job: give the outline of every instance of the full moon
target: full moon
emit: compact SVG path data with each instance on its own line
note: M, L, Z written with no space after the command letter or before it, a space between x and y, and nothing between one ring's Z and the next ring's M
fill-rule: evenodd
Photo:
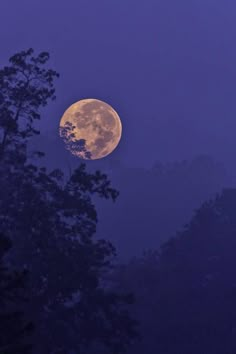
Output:
M90 98L81 100L71 105L64 113L60 121L60 135L64 141L67 149L71 151L72 154L83 159L91 159L93 160L102 158L110 154L117 146L121 138L122 130L121 122L118 114L110 105L100 100Z

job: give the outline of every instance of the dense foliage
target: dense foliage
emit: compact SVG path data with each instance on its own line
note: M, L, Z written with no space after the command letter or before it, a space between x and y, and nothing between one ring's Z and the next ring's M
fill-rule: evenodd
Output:
M111 187L106 175L98 171L93 174L88 173L82 163L67 180L60 170L47 171L39 162L35 163L32 156L43 156L40 152L29 151L29 139L38 132L33 123L40 118L40 108L46 105L50 99L55 99L54 79L59 76L55 71L45 67L49 58L48 52L35 56L32 49L19 53L10 58L10 66L4 67L0 72L0 170L0 220L2 232L13 241L13 247L9 259L12 267L19 268L24 266L29 273L29 292L30 300L25 307L35 323L34 340L34 353L68 353L73 351L79 353L96 348L96 344L101 347L102 352L108 351L115 354L122 353L136 335L135 322L129 316L127 306L133 302L132 296L111 291L103 276L112 268L112 260L115 254L114 247L107 241L94 239L97 221L97 213L92 201L92 196L115 200L119 193Z
M27 273L24 271L19 272L11 270L7 265L6 256L11 246L11 241L2 234L0 234L0 354L26 354L31 353L31 335L33 328L32 324L26 320L23 312L24 302L27 301L26 287L27 283Z

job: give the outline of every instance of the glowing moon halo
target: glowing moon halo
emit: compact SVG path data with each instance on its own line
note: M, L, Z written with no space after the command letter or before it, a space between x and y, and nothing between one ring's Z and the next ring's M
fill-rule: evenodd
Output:
M64 141L67 149L71 151L71 153L83 159L91 159L93 160L102 158L110 154L117 146L121 138L122 130L121 122L118 114L110 105L100 100L90 98L81 100L71 105L64 113L60 122L60 135Z

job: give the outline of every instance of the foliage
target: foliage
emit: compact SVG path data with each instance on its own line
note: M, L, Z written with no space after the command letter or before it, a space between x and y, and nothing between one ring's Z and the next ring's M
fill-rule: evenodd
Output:
M30 301L28 305L36 327L34 338L35 353L67 353L73 350L80 354L97 343L104 349L115 354L123 352L136 335L135 322L128 316L127 307L131 302L129 296L112 292L103 277L112 267L112 260L115 254L114 247L108 241L95 239L97 213L92 201L93 194L102 198L115 200L119 194L110 186L110 182L105 175L98 171L93 174L87 172L84 164L79 165L67 181L60 170L49 171L31 162L27 144L29 137L37 133L34 127L34 121L40 118L39 109L47 104L48 100L55 99L53 81L58 75L55 71L43 68L50 56L46 53L41 53L35 58L31 49L17 54L10 59L11 65L0 72L0 88L4 88L1 98L0 113L1 121L0 126L2 139L0 145L1 153L1 170L5 172L0 175L0 221L3 231L13 240L14 246L11 253L11 263L16 267L24 265L30 273Z
M0 156L6 156L5 152L8 151L8 157L11 157L12 148L15 154L14 159L19 158L21 163L21 158L26 157L19 154L26 149L27 139L35 134L39 134L39 131L33 126L33 122L40 119L39 108L47 105L49 99L55 99L55 90L53 86L53 82L54 78L59 76L54 70L43 68L49 58L49 53L43 52L37 56L33 56L33 48L16 54L9 59L11 65L7 66L0 70L0 111L1 115L0 124L1 133Z
M31 323L25 321L23 316L22 307L25 296L26 282L27 273L23 272L16 272L7 267L5 257L11 246L10 240L1 234L0 235L0 354L24 354L31 353L31 348L27 337L30 335L33 328Z
M77 156L82 156L86 159L90 159L91 157L91 152L88 151L86 147L86 140L84 139L76 139L75 129L76 127L70 122L65 122L64 126L60 126L60 135L63 140L65 144L67 149L72 153Z

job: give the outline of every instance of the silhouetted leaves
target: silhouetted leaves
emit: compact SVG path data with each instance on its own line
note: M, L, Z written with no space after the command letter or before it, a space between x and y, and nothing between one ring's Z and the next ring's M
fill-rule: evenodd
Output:
M47 104L48 100L55 98L54 79L58 74L53 70L44 67L49 58L48 52L33 56L33 50L29 49L13 56L10 60L11 65L0 70L0 90L1 94L0 119L0 221L2 232L13 241L13 247L9 256L10 265L19 269L26 268L29 274L29 300L24 308L31 316L35 324L34 343L34 354L68 353L74 351L80 354L100 345L103 353L112 351L116 354L122 353L136 335L136 322L130 318L127 309L131 299L121 294L113 294L104 277L106 273L110 271L115 253L114 245L103 239L99 240L94 238L97 222L97 213L92 199L93 195L103 198L115 200L119 193L111 187L107 176L98 171L93 174L88 173L82 163L67 180L60 170L48 171L43 167L33 164L31 160L32 154L39 157L44 156L39 152L29 152L28 139L37 133L34 127L35 120L40 118L39 110ZM71 138L71 126L67 126L63 134L65 139ZM85 142L74 142L73 149L84 149Z
M86 140L84 139L76 139L75 128L76 128L71 122L67 122L62 126L60 126L60 135L63 140L65 144L67 149L73 154L77 156L79 156L85 159L91 159L91 152L88 151L86 147Z
M49 54L45 52L41 53L37 56L32 55L34 54L33 48L28 50L20 52L10 58L10 66L6 66L0 70L0 90L1 94L0 99L0 152L2 157L5 149L10 149L10 151L18 151L26 148L26 138L39 133L33 126L34 121L40 119L39 107L46 106L49 99L55 100L54 79L59 76L55 71L44 67L49 58Z

